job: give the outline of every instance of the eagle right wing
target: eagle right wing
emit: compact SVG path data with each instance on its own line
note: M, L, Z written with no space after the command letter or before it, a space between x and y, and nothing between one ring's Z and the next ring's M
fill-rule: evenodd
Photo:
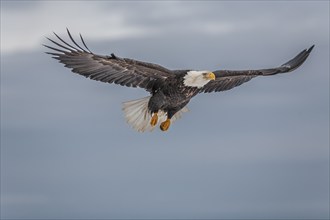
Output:
M45 45L44 46L54 51L51 52L46 52L46 53L54 56L52 57L58 60L75 73L79 74L91 79L103 82L119 84L119 85L131 87L140 87L149 90L151 89L155 80L164 80L169 77L173 76L172 71L159 65L126 58L120 58L112 54L108 56L97 55L91 52L86 45L81 35L80 36L82 42L85 48L82 47L74 41L68 29L67 32L74 46L73 46L66 42L55 33L55 35L61 42L61 44L49 38L46 38L58 47L58 48Z
M206 93L223 91L231 89L251 80L253 78L259 76L266 76L289 72L294 70L304 63L307 58L312 50L314 45L309 48L310 49L305 49L292 59L278 67L274 68L254 70L221 70L213 71L216 77L214 81L211 81L204 86L200 91Z

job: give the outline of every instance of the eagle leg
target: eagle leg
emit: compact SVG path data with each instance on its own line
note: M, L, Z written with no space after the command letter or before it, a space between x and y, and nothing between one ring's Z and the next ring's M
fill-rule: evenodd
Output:
M169 129L171 122L171 121L168 117L165 121L160 124L160 129L163 131L167 131Z
M158 120L158 112L155 112L152 117L150 123L151 126L155 126L157 124Z

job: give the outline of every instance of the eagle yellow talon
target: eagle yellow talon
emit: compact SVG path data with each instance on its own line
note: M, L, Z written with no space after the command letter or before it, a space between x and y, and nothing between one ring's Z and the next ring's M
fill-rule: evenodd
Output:
M158 121L158 117L157 113L158 112L154 113L151 119L150 124L151 126L155 126L156 125Z
M167 131L170 126L171 122L170 119L167 119L167 120L161 123L160 128L162 131Z

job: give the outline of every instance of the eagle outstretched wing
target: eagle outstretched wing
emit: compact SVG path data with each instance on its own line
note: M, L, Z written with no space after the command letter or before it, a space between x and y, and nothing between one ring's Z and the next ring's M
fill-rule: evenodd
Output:
M213 71L216 77L214 81L211 81L202 88L200 92L210 93L211 92L218 92L228 90L240 85L250 80L255 77L260 76L265 76L272 75L289 72L294 70L300 66L307 58L314 47L314 45L307 49L306 49L299 53L296 57L278 67L274 68L267 69L253 70L237 70L239 71L231 70L221 70Z
M46 45L42 45L52 50L52 52L46 52L46 53L54 56L52 57L58 60L75 73L79 74L91 79L103 82L119 84L119 85L131 87L139 87L150 90L155 80L164 79L173 76L172 71L159 65L140 61L126 58L121 58L114 55L108 56L97 55L91 52L86 45L81 35L80 36L81 41L85 48L76 43L67 28L67 32L71 40L74 45L68 43L61 38L55 33L54 33L60 42L57 42L49 38L46 38L58 47L58 48Z

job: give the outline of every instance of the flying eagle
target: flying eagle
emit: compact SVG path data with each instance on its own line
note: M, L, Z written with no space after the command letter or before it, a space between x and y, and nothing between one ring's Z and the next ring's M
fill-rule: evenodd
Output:
M123 104L123 109L127 122L136 130L140 132L151 131L155 126L159 125L162 131L168 130L172 122L181 117L182 113L188 111L187 106L191 98L200 93L218 92L228 90L240 85L258 76L268 76L292 71L299 67L308 57L314 46L304 50L291 60L278 67L274 68L254 70L224 70L208 71L186 70L171 70L156 64L144 62L127 58L122 58L115 55L113 53L109 56L99 55L95 54L89 50L80 34L81 42L84 46L77 44L67 28L68 35L72 42L70 45L55 33L58 41L46 38L58 47L42 45L52 50L52 52L45 52L51 55L66 67L70 68L73 72L94 80L109 83L113 83L129 87L139 87L144 89L151 94L150 96L136 100L125 102Z

